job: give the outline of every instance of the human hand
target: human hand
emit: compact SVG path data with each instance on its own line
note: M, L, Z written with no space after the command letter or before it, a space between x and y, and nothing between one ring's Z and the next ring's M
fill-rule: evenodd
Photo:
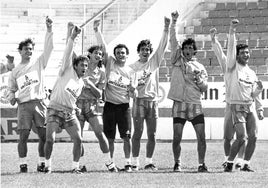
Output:
M10 103L13 107L15 105L18 100L17 98L12 98L10 101Z
M81 28L77 27L79 26L74 26L72 30L71 37L73 40L81 33Z
M232 29L236 29L237 25L238 27L239 21L238 19L233 19L230 24L230 26Z
M94 20L93 27L93 28L96 33L99 29L99 28L101 21L99 20Z
M210 30L210 34L212 42L215 43L215 39L217 31L217 29L215 28L211 28Z
M50 32L52 31L52 23L53 23L52 19L50 19L47 15L46 19L46 23L47 31Z
M262 90L263 89L263 85L261 80L257 80L259 81L256 81L257 87L257 89Z
M174 24L176 22L179 16L179 13L176 11L171 13L172 21Z
M166 17L164 17L164 22L165 28L168 28L170 24L170 19Z
M263 110L258 110L257 112L258 118L259 120L263 120L264 118Z

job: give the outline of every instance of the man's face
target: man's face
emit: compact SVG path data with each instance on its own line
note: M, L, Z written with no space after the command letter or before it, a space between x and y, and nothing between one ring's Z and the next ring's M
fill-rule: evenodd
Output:
M27 44L27 45L22 47L22 50L19 50L20 56L21 54L22 59L26 60L30 60L31 56L32 58L33 45L31 44Z
M75 64L74 68L79 78L84 77L85 74L87 69L88 69L88 62L86 61L80 61L76 66Z
M191 60L195 53L195 52L194 48L192 44L186 44L184 47L183 52L182 50L183 55L187 60Z
M93 52L89 54L90 58L90 63L95 63L96 64L100 62L98 61L102 61L103 57L103 52L100 50L94 50Z
M126 49L124 48L117 48L115 51L115 56L116 60L120 63L125 63L128 55L127 54Z
M237 62L242 65L244 65L248 64L250 56L249 49L247 48L243 48L245 49L240 49L237 55Z
M141 62L147 62L149 57L151 53L150 48L149 46L141 46L140 50L139 51L139 55L138 53Z

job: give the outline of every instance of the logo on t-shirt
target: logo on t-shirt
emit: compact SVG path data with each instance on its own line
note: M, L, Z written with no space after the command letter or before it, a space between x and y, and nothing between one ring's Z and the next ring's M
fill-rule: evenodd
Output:
M129 84L130 84L130 79L127 78L113 72L111 72L110 75L108 82L111 85L125 89L127 89Z
M138 78L138 86L146 85L145 84L146 82L150 76L151 76L152 72L144 70L143 71L143 72L140 78Z
M70 80L69 81L66 86L65 89L73 98L77 99L81 92L81 88L79 83L77 83L72 79Z
M33 71L33 72L28 73L18 78L17 81L19 90L23 90L30 87L33 87L39 84L39 79L37 71Z

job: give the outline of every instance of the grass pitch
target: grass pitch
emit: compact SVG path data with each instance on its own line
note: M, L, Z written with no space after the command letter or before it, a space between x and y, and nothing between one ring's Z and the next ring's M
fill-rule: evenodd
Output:
M83 187L148 187L239 187L267 187L268 183L268 163L267 159L268 153L268 141L259 141L252 160L251 165L256 172L252 173L242 172L235 170L231 173L224 173L221 165L223 161L223 142L216 142L208 141L207 145L206 162L210 173L197 173L197 161L196 142L182 142L182 172L176 173L173 172L173 164L172 144L158 142L156 146L154 157L155 163L159 170L155 172L149 172L142 169L137 172L125 173L127 172L112 173L108 172L104 164L104 159L97 143L85 143L85 157L80 161L81 165L86 164L88 172L81 174L74 174L70 173L72 161L72 143L55 143L52 157L52 164L53 170L52 174L36 173L36 166L38 158L37 149L37 143L28 143L28 173L24 174L19 173L19 163L17 153L17 143L1 143L1 188L20 187L76 187L78 188ZM122 143L115 143L115 162L121 169L124 165L123 147ZM140 160L142 168L145 164L145 149L146 145L143 141L141 145Z

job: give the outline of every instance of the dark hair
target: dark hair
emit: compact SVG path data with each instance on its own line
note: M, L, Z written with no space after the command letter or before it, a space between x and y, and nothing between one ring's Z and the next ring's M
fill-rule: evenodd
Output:
M28 44L32 44L32 45L34 49L35 44L33 40L30 38L29 38L25 39L25 40L20 42L19 45L18 50L22 50L23 46L27 46Z
M140 41L140 42L137 47L137 52L139 53L142 46L148 46L150 49L150 55L153 51L152 44L151 44L149 39L147 39Z
M119 44L115 46L113 51L115 56L116 56L115 51L116 53L116 49L121 48L125 48L126 50L126 54L128 55L129 54L129 50L127 46L124 44Z
M248 45L246 44L237 44L236 47L236 55L239 55L239 51L242 49L244 49L248 48Z
M89 62L89 58L88 57L83 55L80 55L76 57L73 59L73 66L77 66L79 63L80 62L84 62L85 61Z
M182 44L182 50L184 50L184 47L187 45L192 45L195 52L194 51L194 56L196 54L197 50L197 48L195 40L191 38L188 38L184 40Z
M102 58L104 55L104 47L101 45L95 45L91 46L90 48L88 48L87 52L92 53L96 50L98 50L102 51ZM97 66L100 68L102 67L102 61L101 60L99 61ZM88 53L87 57L90 59L90 57Z

